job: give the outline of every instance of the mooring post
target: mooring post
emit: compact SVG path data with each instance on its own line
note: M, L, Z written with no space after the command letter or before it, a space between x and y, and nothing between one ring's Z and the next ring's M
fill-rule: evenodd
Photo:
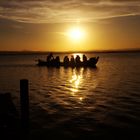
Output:
M28 81L27 79L23 79L21 80L20 81L20 102L21 116L21 123L22 133L28 134L29 130L29 90Z

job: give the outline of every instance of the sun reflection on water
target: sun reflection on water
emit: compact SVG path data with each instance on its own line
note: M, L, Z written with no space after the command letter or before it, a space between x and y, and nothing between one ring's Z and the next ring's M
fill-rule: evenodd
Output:
M71 92L70 95L71 93L71 95L76 97L76 99L77 97L79 101L81 101L85 98L83 97L82 97L80 93L77 92L79 92L79 88L82 87L83 79L83 74L84 68L80 68L79 70L75 69L73 69L72 77L71 78L69 81L71 85L71 90L70 88Z
M73 88L74 86L77 90L79 86L81 81L82 77L83 76L74 74L72 77L72 80L71 78L70 83L74 84L73 85Z

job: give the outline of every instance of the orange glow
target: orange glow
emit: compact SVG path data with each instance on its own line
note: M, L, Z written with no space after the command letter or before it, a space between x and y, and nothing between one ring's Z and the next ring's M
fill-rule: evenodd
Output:
M122 32L119 27L117 27L110 23L110 25L93 23L95 24L86 23L83 23L79 22L81 23L75 23L74 25L71 23L53 24L42 26L40 26L36 31L36 27L32 29L32 26L26 27L20 29L20 30L24 30L18 33L14 31L13 32L13 33L7 35L7 38L5 35L1 35L0 38L0 50L13 51L42 51L61 52L67 52L71 51L76 52L86 51L90 51L117 50L122 50L133 49L133 47L138 48L140 48L139 46L140 46L139 34L129 34L126 32Z
M85 35L84 31L78 27L76 27L69 29L67 32L67 36L73 41L82 41L80 40L84 39Z

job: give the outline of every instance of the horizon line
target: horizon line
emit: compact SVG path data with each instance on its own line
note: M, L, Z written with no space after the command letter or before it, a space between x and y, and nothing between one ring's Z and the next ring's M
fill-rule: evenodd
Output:
M20 51L16 50L8 50L10 51L6 50L0 50L0 54L4 54L5 52L5 54L10 53L8 54L18 53L22 53L20 54L24 53L22 54L26 53L30 53L28 54L34 53L32 54L37 53L51 53L49 52L56 53L116 53L127 52L125 53L130 52L140 52L140 49L122 49L118 50L97 50L83 51L42 51L28 50L18 50Z

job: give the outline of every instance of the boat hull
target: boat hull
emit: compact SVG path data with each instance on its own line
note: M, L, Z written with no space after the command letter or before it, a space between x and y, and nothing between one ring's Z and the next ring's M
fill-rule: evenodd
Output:
M40 60L36 60L38 61L37 65L39 66L54 67L62 67L60 66L67 67L96 67L96 65L99 59L99 57L93 57L95 58L90 58L87 62L83 62L77 63L79 64L68 62L70 63L58 62L52 61L48 62L43 60L38 59Z

